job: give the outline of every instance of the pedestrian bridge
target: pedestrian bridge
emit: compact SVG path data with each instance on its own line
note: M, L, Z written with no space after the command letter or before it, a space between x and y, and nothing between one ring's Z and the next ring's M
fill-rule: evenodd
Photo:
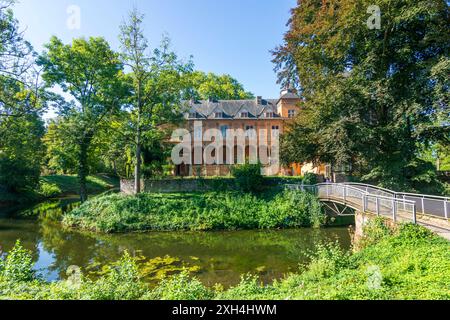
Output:
M300 190L316 194L323 203L336 214L341 215L352 214L349 209L359 212L385 217L397 222L408 222L416 224L420 224L450 239L450 225L449 221L450 209L450 198L428 195L397 192L367 184L353 183L342 183L338 184L324 183L315 185L287 185L287 189Z

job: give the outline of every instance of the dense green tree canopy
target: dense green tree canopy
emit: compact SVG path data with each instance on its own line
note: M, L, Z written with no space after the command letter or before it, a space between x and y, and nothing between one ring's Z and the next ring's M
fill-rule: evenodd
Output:
M127 91L124 85L122 69L123 67L118 54L114 52L103 38L91 38L87 40L83 38L73 40L72 44L65 45L57 37L52 37L50 41L46 46L46 50L39 59L39 64L44 68L43 77L50 87L60 86L63 91L71 95L75 100L70 102L60 99L57 105L59 112L65 119L64 126L66 130L65 134L77 148L77 156L78 174L80 182L80 196L82 201L87 200L86 178L89 173L88 159L89 155L89 149L96 134L101 126L109 117L120 109Z
M381 26L380 30L369 28L366 22L370 16L367 9L374 1L364 0L335 0L327 1L301 0L293 11L284 44L274 51L274 61L282 83L296 84L303 98L302 112L283 141L283 157L285 162L327 162L336 165L352 165L353 173L365 179L393 188L413 189L429 183L430 176L423 176L423 172L431 172L428 164L418 159L418 145L438 141L443 144L449 144L448 74L450 70L449 49L450 42L449 27L449 8L445 0L409 0L397 1L383 0L376 2L381 10Z
M17 21L14 17L12 10L13 1L0 0L0 187L5 186L11 192L24 191L35 186L39 180L41 162L43 154L43 148L40 140L44 132L44 126L40 116L46 105L45 100L45 93L40 84L38 75L35 65L35 55L30 44L24 40Z
M191 89L186 92L185 97L187 99L194 98L198 100L206 100L209 98L221 100L229 100L250 99L254 97L252 93L245 91L244 86L231 76L226 74L222 75L217 75L213 73L205 73L201 71L196 71L189 75L188 81Z

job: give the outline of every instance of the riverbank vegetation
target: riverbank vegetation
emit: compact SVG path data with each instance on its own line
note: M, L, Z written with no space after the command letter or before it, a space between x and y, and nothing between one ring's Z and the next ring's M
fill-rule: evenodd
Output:
M309 194L297 191L286 191L279 194L271 194L255 195L229 191L225 192L193 193L159 194L142 194L135 196L116 194L97 197L85 203L62 218L65 226L92 231L109 233L122 232L161 231L192 230L196 231L223 230L292 228L313 226L318 227L326 223L326 218L321 205L315 197Z
M300 267L298 271L268 285L262 285L256 276L244 275L240 284L226 290L219 284L213 287L207 287L186 271L163 280L155 288L151 288L142 281L142 273L133 257L126 253L123 258L107 270L106 274L94 281L81 273L75 272L69 280L49 283L38 278L32 268L31 255L18 243L15 248L0 260L0 299L87 299L122 300L131 299L168 300L175 299L190 300L213 299L301 299L337 300L360 299L450 299L450 244L447 240L437 237L421 226L413 225L404 225L392 230L386 226L382 220L375 220L366 227L366 234L360 243L359 250L353 253L344 251L337 246L330 244L319 245L311 257L311 261L308 265Z

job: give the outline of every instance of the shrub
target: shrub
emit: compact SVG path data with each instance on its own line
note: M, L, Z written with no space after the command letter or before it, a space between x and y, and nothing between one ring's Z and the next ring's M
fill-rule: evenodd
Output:
M261 282L258 277L248 274L241 277L241 281L238 285L227 290L219 293L217 298L220 300L244 300L251 299L255 300L258 299L262 299L266 296L270 294L271 289L261 284Z
M316 174L312 173L306 173L303 178L303 184L308 185L314 185L318 183L318 176Z
M392 234L392 230L388 227L385 220L380 217L370 220L364 227L363 236L358 243L358 248L363 248L379 242L384 238Z
M0 265L0 276L1 276L12 282L24 282L31 281L35 279L35 272L33 268L34 263L33 262L31 252L30 252L22 247L20 240L18 240L15 245L13 249L7 255L5 259L2 259L2 263Z
M397 242L401 244L414 244L423 241L428 241L433 237L433 233L429 230L424 227L412 224L408 223L410 224L405 224L401 225L398 231L398 235L396 238Z
M140 298L146 291L146 286L141 282L137 265L133 258L126 251L122 258L117 262L115 267L111 268L106 275L95 282L87 281L81 286L81 293L85 299L94 300L135 300Z
M263 182L264 184L264 179L261 173L262 168L260 164L244 164L242 165L237 165L232 168L232 174L236 181L236 185L244 192L257 192L262 190Z
M350 253L340 248L339 243L326 243L317 245L315 251L310 255L311 261L310 265L308 267L307 276L316 279L328 278L334 275L343 269L349 267L350 263Z
M214 293L208 289L196 278L190 278L188 271L184 271L178 275L162 280L158 287L144 297L144 299L161 300L208 300L214 298Z
M47 198L55 197L56 196L62 193L62 190L56 184L48 183L44 181L40 181L38 193Z

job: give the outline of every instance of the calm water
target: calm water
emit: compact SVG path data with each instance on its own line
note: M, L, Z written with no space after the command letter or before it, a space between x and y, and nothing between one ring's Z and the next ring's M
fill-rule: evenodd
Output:
M247 273L258 274L265 283L270 282L274 279L281 278L284 274L298 270L298 266L308 261L307 254L321 241L338 241L344 249L350 247L350 235L347 228L329 228L317 230L307 229L275 231L249 231L197 233L193 232L183 233L172 232L168 233L127 234L115 235L99 235L63 230L58 223L51 222L49 218L60 213L61 208L65 209L72 206L73 199L67 199L61 202L55 201L33 208L47 218L36 220L13 219L4 214L0 216L0 246L4 253L13 247L16 240L20 239L25 247L33 252L36 268L42 276L51 281L65 278L67 268L72 265L80 266L84 273L88 273L94 278L98 275L104 266L118 260L126 250L138 258L147 282L154 284L163 276L177 273L184 268L190 269L206 285L211 286L218 282L227 287L239 283L240 275Z

